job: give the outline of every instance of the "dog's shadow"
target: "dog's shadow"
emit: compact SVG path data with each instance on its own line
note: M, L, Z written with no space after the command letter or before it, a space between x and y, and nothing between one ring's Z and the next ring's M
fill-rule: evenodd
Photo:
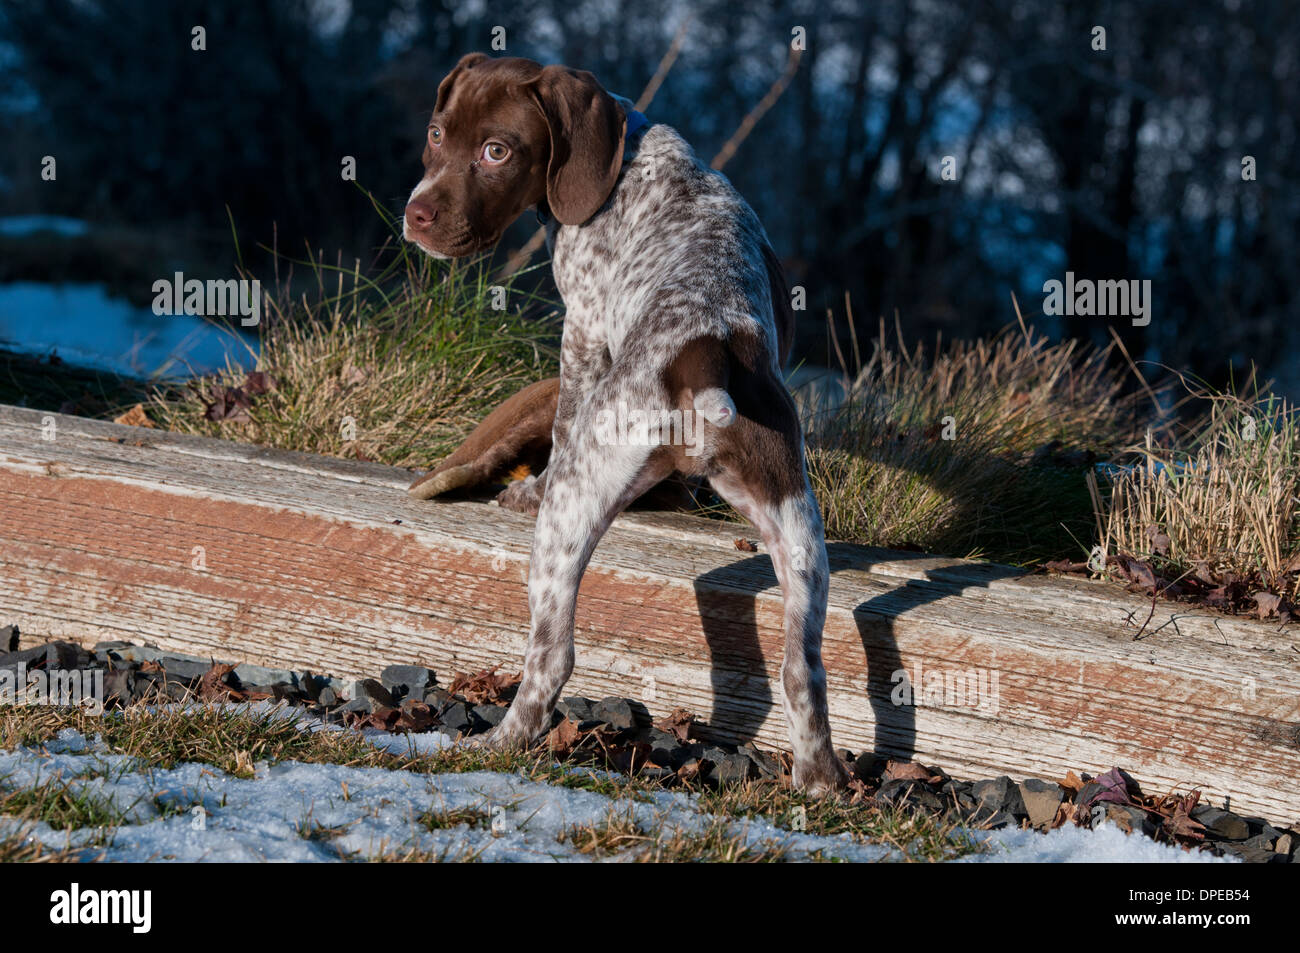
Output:
M779 587L769 556L756 554L699 575L694 581L697 604L709 653L713 706L706 723L719 734L739 743L752 741L775 705L774 686L780 679L769 675L760 639L756 610L758 593ZM900 613L988 584L989 580L1022 575L1020 569L981 563L947 567L925 575L942 586L914 579L855 605L853 615L867 668L867 685L854 687L863 704L871 707L875 727L873 753L909 760L916 751L915 709L910 705L895 705L891 700L895 673L904 668L894 622ZM831 575L848 570L869 571L873 561L871 551L850 544L827 543ZM890 552L889 561L936 558L927 554Z

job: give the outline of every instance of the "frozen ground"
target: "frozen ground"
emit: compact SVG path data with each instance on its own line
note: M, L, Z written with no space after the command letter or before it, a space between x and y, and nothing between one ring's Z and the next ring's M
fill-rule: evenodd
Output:
M169 770L143 768L131 758L109 754L75 731L67 730L43 748L0 752L0 780L8 787L26 787L60 774L73 787L114 803L128 819L106 838L90 828L67 833L37 823L27 833L52 848L92 846L91 854L115 861L266 861L329 862L415 848L455 860L472 854L482 861L590 861L557 836L564 829L631 815L643 830L692 832L705 829L716 820L698 809L691 795L662 791L640 802L531 781L512 774L484 772L430 775L394 770L297 763L258 764L253 779L235 778L205 764L185 764ZM1126 834L1113 827L1093 831L1069 827L1045 835L1020 830L976 833L992 850L962 858L962 862L1201 862L1215 860ZM784 845L794 860L818 851L824 857L860 862L899 859L896 848L859 844L847 836L818 836L788 832L761 820L730 819L724 823L753 846ZM372 731L371 743L402 752L433 749L451 742L443 735L395 736ZM492 819L480 825L461 824L432 832L416 820L423 812L476 810ZM16 822L2 818L0 833L11 834Z

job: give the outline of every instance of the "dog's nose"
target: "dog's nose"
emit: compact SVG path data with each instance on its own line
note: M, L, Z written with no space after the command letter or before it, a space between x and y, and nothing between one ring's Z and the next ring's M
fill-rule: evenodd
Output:
M406 222L411 229L423 231L429 228L436 219L438 212L434 206L426 202L418 200L413 200L406 205L405 214Z

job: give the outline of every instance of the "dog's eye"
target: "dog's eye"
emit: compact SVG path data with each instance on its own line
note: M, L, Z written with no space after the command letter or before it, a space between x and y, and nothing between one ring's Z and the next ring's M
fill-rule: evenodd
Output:
M483 153L483 159L490 163L499 163L504 161L509 156L510 148L499 142L489 142L485 147Z
M428 140L431 145L440 147L442 139L442 132L440 128L436 126L430 126L428 132Z

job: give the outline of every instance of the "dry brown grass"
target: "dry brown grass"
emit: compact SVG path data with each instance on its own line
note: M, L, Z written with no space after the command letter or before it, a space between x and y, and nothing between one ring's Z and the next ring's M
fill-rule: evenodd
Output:
M386 269L374 276L311 259L303 263L316 278L316 293L290 297L283 282L265 296L270 314L260 327L259 353L242 363L271 375L276 386L253 400L246 422L207 419L207 411L221 393L244 382L244 366L154 391L145 409L159 426L175 431L240 440L284 449L371 460L407 467L428 467L452 450L494 406L533 380L554 373L556 325L548 305L490 278L486 260L442 263L399 244Z
M1111 471L1108 495L1099 502L1098 518L1105 555L1122 554L1150 560L1169 579L1189 572L1221 580L1232 576L1295 600L1300 593L1300 423L1295 407L1269 395L1246 398L1201 392L1198 397L1210 407L1202 420L1183 432L1160 439L1150 436L1136 451L1137 463Z
M987 341L936 343L933 355L890 338L882 323L868 359L859 357L856 339L837 388L843 404L824 411L816 393L798 393L809 436L809 470L823 509L828 538L878 545L903 545L955 555L978 554L1018 563L1057 557L1084 544L1093 523L1084 476L1092 456L1105 458L1129 442L1133 401L1123 393L1124 375L1113 367L1109 349L1092 349L1072 340L1053 345L1034 330L1015 324Z

